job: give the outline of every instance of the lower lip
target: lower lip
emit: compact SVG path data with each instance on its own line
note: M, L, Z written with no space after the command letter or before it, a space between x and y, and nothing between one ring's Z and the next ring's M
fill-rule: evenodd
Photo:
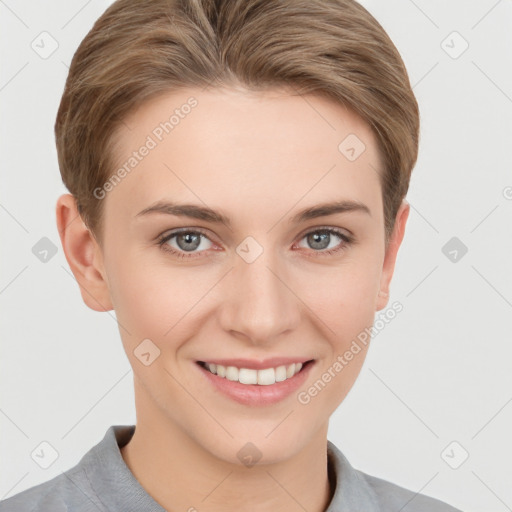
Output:
M262 406L274 404L288 397L302 385L307 378L312 366L314 365L314 361L308 361L298 373L291 378L285 380L271 385L254 385L242 384L237 381L232 381L212 373L197 363L195 363L201 372L216 389L233 400L244 405L258 406Z

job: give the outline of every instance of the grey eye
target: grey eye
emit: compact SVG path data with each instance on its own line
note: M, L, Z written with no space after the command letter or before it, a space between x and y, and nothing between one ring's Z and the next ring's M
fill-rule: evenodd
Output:
M180 234L176 236L176 240L178 245L180 249L187 251L192 251L196 249L200 245L201 241L201 235L193 233L186 233L184 234Z
M307 235L308 244L312 248L321 250L327 248L330 242L331 234L327 232L317 232Z
M335 247L341 243L346 241L343 235L331 229L324 229L310 232L303 237L303 240L306 240L307 244L306 248L313 249L320 252L326 249L331 249ZM300 247L304 247L303 245Z
M165 243L169 245L174 249L179 251L190 252L207 249L211 247L207 243L211 244L210 240L202 233L194 231L185 231L171 234L166 238ZM204 246L206 242L206 247Z

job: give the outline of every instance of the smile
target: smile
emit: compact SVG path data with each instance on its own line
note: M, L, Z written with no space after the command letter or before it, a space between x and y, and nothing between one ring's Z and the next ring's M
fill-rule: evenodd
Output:
M233 366L224 366L219 364L209 363L199 361L198 363L204 368L208 370L213 374L231 381L236 381L242 384L251 385L272 385L278 382L282 382L293 377L300 372L304 365L300 362L294 363L256 370L257 369L241 368Z

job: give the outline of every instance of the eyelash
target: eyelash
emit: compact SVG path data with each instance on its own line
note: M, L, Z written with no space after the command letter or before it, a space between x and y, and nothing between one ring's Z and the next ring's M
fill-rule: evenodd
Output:
M165 244L170 240L178 235L188 233L199 234L210 240L207 234L199 228L192 229L188 228L184 228L158 237L158 245L162 250L180 258L191 258L200 257L201 251L197 253L192 252L187 254L186 252L178 251ZM335 248L327 250L313 251L321 256L329 256L344 250L354 242L354 238L337 229L325 227L326 228L317 228L305 233L300 240L314 233L327 233L336 235L342 239L343 243Z

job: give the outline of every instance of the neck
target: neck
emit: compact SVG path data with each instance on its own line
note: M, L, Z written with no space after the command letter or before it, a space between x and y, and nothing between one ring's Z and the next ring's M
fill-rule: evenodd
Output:
M192 512L204 512L231 511L244 512L255 511L324 512L332 499L335 482L329 482L333 475L328 475L327 456L327 425L320 429L303 449L289 458L272 464L247 466L226 462L216 457L202 447L177 425L164 416L153 418L138 415L135 432L129 443L120 449L126 464L147 493L166 510L182 510Z

